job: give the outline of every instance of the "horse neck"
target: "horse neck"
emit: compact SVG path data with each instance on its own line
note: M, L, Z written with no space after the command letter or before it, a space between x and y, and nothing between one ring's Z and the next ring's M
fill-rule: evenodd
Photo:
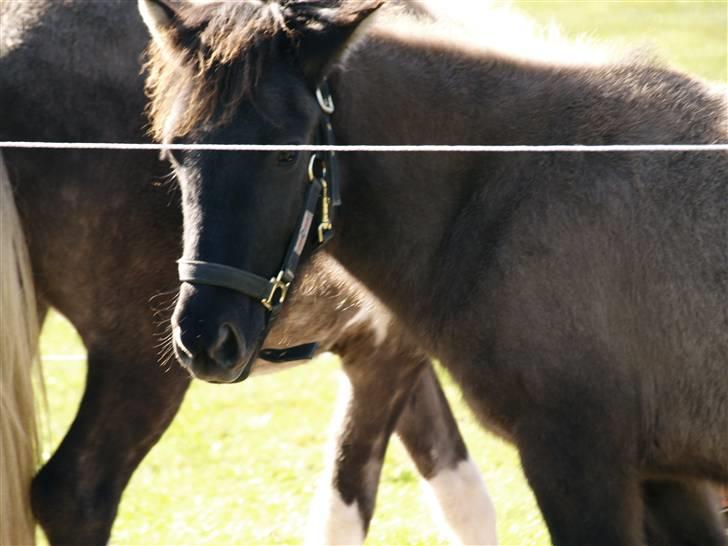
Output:
M336 136L341 144L504 144L540 139L538 131L530 132L528 126L534 116L520 109L514 98L543 78L543 70L536 67L531 70L502 58L486 60L480 56L422 42L377 37L350 55L345 69L332 78L338 108L333 117ZM371 290L400 314L424 315L423 299L431 304L433 286L447 287L449 282L456 282L459 257L453 250L453 224L487 183L487 173L498 169L499 158L479 154L421 153L358 153L341 155L344 203L337 228L340 235L333 249L335 256ZM498 104L500 108L482 108L483 103Z

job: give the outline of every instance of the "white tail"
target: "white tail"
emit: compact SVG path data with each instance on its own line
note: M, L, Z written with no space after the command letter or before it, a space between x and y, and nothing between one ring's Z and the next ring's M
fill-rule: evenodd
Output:
M38 461L39 449L32 375L34 368L40 375L40 366L36 365L39 328L33 282L28 252L4 161L0 152L0 405L0 545L34 544L34 523L30 507L30 483Z

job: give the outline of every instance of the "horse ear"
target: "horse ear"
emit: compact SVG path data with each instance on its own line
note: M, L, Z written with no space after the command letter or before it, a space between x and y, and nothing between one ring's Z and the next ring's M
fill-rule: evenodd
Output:
M339 60L349 45L356 41L356 37L372 14L383 4L384 0L350 0L348 4L350 8L346 10L332 10L324 15L314 24L308 24L302 30L298 46L300 59L306 79L312 87L318 86L327 75L332 66Z
M175 45L174 35L178 32L178 26L177 7L169 0L138 0L138 9L152 37L159 48L163 50L167 50Z

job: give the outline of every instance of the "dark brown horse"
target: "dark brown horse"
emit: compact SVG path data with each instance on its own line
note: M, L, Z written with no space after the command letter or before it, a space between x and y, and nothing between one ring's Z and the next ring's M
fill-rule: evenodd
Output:
M314 172L307 174L310 154L177 150L171 154L183 194L184 248L179 299L173 320L183 364L221 382L245 375L275 312L250 295L258 279L277 278L276 290L290 281L310 213L324 234L329 233L336 177L323 175L322 165L338 168L342 204L333 221L336 235L326 249L385 304L421 347L448 366L483 424L515 443L555 545L726 544L711 482L728 481L728 152L437 154L352 152L313 159ZM380 2L336 0L231 2L203 5L150 0L141 5L156 42L149 80L157 137L166 142L209 144L307 144L332 141L328 121L341 144L587 144L728 143L728 99L726 92L679 72L640 61L592 65L522 57L510 51L442 37L441 26L385 10L371 17ZM217 263L238 270L225 276L240 291L234 298L209 275ZM232 342L225 358L208 357L207 348L223 335ZM303 255L324 238L313 234ZM320 205L312 210L309 198L321 194Z
M4 150L0 157L2 260L1 394L2 470L0 477L2 508L0 544L30 544L33 539L28 490L35 469L28 453L33 426L29 366L37 340L36 306L41 319L51 305L67 316L78 330L88 350L88 374L84 395L74 422L57 451L35 477L32 488L32 509L52 544L102 544L107 541L122 493L134 470L173 420L189 383L189 376L177 367L161 367L158 356L159 332L155 320L170 320L157 296L176 289L174 262L180 251L181 219L177 189L164 182L170 169L154 153ZM427 357L390 318L382 319L377 300L350 282L333 260L323 258L308 269L306 288L291 296L290 306L269 338L275 347L315 339L342 356L344 369L351 382L351 396L339 427L331 468L323 489L325 505L318 510L311 542L362 542L372 514L382 460L391 432L396 429L420 471L435 489L448 522L463 542L495 542L494 520L465 519L451 511L447 499L466 496L474 514L483 511L494 512ZM86 2L17 2L0 3L2 26L0 65L0 140L38 140L145 141L143 83L139 74L141 54L149 37L135 7L124 1ZM154 318L154 307L161 307L161 317Z

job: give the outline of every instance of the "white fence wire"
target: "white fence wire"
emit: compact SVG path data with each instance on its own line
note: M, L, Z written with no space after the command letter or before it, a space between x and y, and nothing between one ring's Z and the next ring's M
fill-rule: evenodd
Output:
M257 144L175 144L129 143L62 142L0 141L0 149L44 149L67 150L170 150L252 152L282 151L339 152L432 152L509 153L537 152L542 153L599 153L622 152L695 152L728 151L728 143L698 144L651 144L583 145L579 144L565 145L319 145L305 144L301 145Z
M547 153L620 152L681 152L728 151L728 144L674 144L618 145L439 145L274 145L253 144L237 145L211 144L176 144L130 143L64 142L30 141L0 141L0 149L102 150L149 150L154 151L171 150L253 152L273 151L348 152L452 152L492 153L535 152ZM51 354L40 357L46 361L78 361L86 359L86 355L61 355Z

